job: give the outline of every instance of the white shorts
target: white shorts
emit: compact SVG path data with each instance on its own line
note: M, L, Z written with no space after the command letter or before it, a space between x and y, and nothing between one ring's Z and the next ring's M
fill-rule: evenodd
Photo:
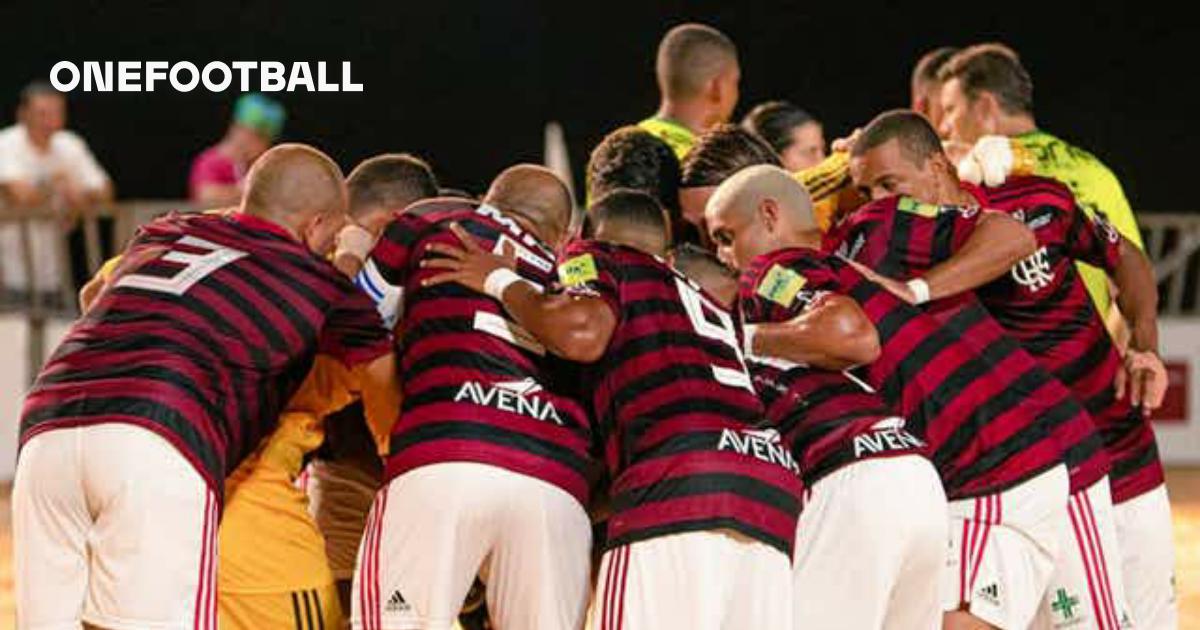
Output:
M365 527L368 512L379 489L379 479L352 462L319 460L314 460L306 470L308 474L305 489L309 498L309 510L325 539L325 548L331 570L335 580L348 580L353 577L357 553Z
M486 582L489 612L497 627L548 630L581 627L589 595L591 524L581 504L567 492L546 482L497 467L475 463L455 462L423 466L400 475L380 491L369 516L354 578L351 622L356 630L444 630L454 626L464 600L478 573Z
M1069 485L1065 466L1058 466L1000 493L950 502L950 541L943 593L943 610L965 610L975 617L1004 630L1023 630L1029 627L1038 611L1049 586L1059 552L1063 527L1069 527L1067 509Z
M739 630L753 628L792 628L790 559L779 550L730 530L717 530L672 534L631 543L606 551L601 562L596 595L588 626L589 630L658 630L672 628L695 630Z
M1121 553L1121 568L1129 604L1132 609L1135 626L1140 630L1175 630L1178 626L1178 608L1175 589L1175 555L1170 505L1165 484L1114 506L1116 530Z
M1058 560L1041 608L1032 627L1037 629L1066 628L1082 630L1117 630L1134 627L1120 571L1120 554L1117 539L1108 476L1085 489L1071 494L1068 505L1069 524L1062 532Z
M112 630L217 628L215 578L217 529L219 514L217 498L186 458L157 433L129 424L112 423L49 430L31 438L20 452L13 493L15 576L18 628L79 629L80 620Z
M797 532L794 594L795 628L886 628L928 630L941 627L942 617L940 585L945 562L947 531L947 502L936 468L925 458L917 455L861 460L845 466L816 482L800 516Z

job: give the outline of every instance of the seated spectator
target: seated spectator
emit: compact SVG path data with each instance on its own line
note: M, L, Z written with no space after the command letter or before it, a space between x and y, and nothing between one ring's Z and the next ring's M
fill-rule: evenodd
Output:
M251 164L274 143L281 133L287 114L280 103L259 94L246 94L239 98L235 104L232 123L223 139L218 143L204 150L193 161L189 176L189 197L192 202L208 207L216 207L236 204L241 197L242 181Z
M65 96L46 82L33 82L20 92L16 124L0 130L0 206L47 209L47 219L30 222L30 244L34 266L27 271L20 244L20 230L14 222L0 226L0 248L4 252L0 261L3 288L21 293L60 294L63 276L60 250L63 231L67 232L78 287L88 276L83 233L78 221L79 214L111 198L113 193L111 181L80 136L66 129L67 111ZM100 225L102 242L111 239L111 221Z
M820 163L826 156L826 144L821 123L809 113L789 102L783 101L769 101L756 106L742 119L741 126L766 141L781 158L784 168L791 172L797 172Z

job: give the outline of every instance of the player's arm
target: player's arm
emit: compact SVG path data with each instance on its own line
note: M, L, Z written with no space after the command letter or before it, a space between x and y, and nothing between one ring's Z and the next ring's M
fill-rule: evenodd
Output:
M593 362L603 355L617 323L616 316L611 307L601 298L566 294L545 294L533 285L520 279L512 269L513 260L484 250L460 225L452 224L451 229L462 243L461 247L438 243L431 244L428 249L442 257L422 259L421 266L443 270L438 274L424 281L426 286L450 282L456 282L476 291L490 295L499 300L517 323L531 333L552 352L567 359L580 362Z
M949 252L930 252L932 259L941 261L920 276L904 281L882 275L859 260L848 260L858 271L910 304L919 304L973 290L999 277L1010 270L1017 262L1035 253L1038 246L1035 235L1024 224L1002 212L983 210L973 222L973 226L949 226L954 230L966 233L960 243ZM954 210L944 210L937 220L963 224L962 213Z
M1122 236L1119 245L1119 261L1112 275L1112 279L1117 288L1117 303L1130 326L1130 349L1141 352L1157 352L1158 346L1157 315L1158 300L1157 283L1154 277L1153 267L1146 255L1134 244Z
M840 370L873 362L881 354L877 330L856 302L846 296L827 294L801 314L786 322L754 324L745 326L747 352L752 355L777 357L830 370Z

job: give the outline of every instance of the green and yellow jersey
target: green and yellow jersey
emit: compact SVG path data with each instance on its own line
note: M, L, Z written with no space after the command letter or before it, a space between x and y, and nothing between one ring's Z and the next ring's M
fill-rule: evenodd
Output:
M1014 151L1027 152L1026 158L1032 163L1032 174L1054 179L1068 186L1087 215L1093 218L1097 210L1102 211L1114 227L1127 239L1142 249L1142 240L1133 212L1120 184L1110 169L1090 153L1041 130L1036 130L1012 137ZM1111 300L1106 272L1079 262L1078 267L1093 300L1102 314L1107 313Z
M654 116L639 122L637 126L661 139L670 147L681 162L694 145L696 140L696 135L688 128L677 122L667 119Z

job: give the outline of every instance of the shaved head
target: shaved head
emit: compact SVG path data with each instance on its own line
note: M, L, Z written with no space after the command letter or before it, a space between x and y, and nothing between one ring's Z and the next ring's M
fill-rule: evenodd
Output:
M277 145L260 156L249 171L241 208L242 212L269 220L284 226L318 253L332 246L332 237L345 221L347 209L347 194L341 170L333 160L320 151L308 145L289 143ZM332 234L324 234L332 227Z
M548 168L530 164L521 164L509 168L500 173L492 183L482 202L524 219L530 223L527 227L548 244L555 245L564 237L573 209L573 200L566 184Z
M694 98L703 92L709 82L738 62L736 48L732 40L716 29L706 25L695 23L689 23L674 27L664 36L659 45L656 62L656 74L660 89L667 98L674 99Z
M712 240L717 244L719 257L725 264L742 269L755 257L783 247L796 246L816 246L820 240L820 229L813 211L811 198L805 189L791 174L779 167L771 165L757 165L743 169L724 181L713 194L706 207L705 217Z

